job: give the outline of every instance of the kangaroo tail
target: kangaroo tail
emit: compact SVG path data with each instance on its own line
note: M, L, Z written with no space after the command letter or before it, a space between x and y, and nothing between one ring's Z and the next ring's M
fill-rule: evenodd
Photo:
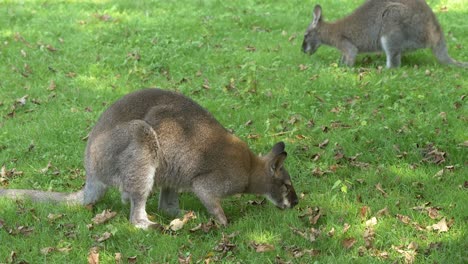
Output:
M460 67L468 68L468 62L460 62L455 60L449 56L447 46L445 40L445 39L442 35L441 37L437 43L432 47L432 51L433 53L440 63L454 65Z
M83 200L84 194L83 190L78 191L73 193L68 193L52 192L32 190L14 189L0 189L0 197L5 197L15 199L29 199L35 202L50 202L72 204L79 204L79 205L83 204Z

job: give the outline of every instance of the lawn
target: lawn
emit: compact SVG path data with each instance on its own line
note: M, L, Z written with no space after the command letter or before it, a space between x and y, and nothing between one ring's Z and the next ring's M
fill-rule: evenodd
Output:
M286 165L301 201L294 209L281 211L261 197L242 195L224 199L223 206L230 223L226 228L217 227L199 201L191 194L182 195L181 208L194 211L196 217L176 231L170 229L142 231L135 228L128 222L129 206L121 204L119 192L113 190L92 208L0 199L0 263L133 263L464 263L468 262L468 109L467 105L468 85L467 70L438 64L430 50L421 50L404 55L400 69L385 70L385 56L377 54L360 55L352 68L337 65L340 55L336 48L322 47L312 57L301 52L302 36L311 19L314 2L265 0L228 1L206 0L154 1L109 0L67 1L3 0L0 7L0 187L72 192L82 188L85 177L83 156L87 135L104 109L124 94L146 87L158 87L183 93L207 108L223 125L249 144L254 153L266 153L277 141L285 141L288 154ZM450 55L459 61L468 61L468 6L464 0L428 0L444 30ZM349 14L362 0L321 2L325 19L333 20ZM152 195L147 209L155 221L167 227L173 219L157 212L157 195ZM115 211L116 215L100 225L91 219L105 210Z

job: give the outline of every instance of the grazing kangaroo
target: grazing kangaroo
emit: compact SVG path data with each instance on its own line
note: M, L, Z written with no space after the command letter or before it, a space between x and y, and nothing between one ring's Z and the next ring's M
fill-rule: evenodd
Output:
M101 116L89 136L85 154L86 182L82 190L70 194L30 190L0 189L0 196L23 198L29 198L35 201L53 201L86 205L95 203L104 195L108 187L116 187L120 190L123 201L131 200L130 222L138 228L146 229L157 225L148 219L146 211L146 202L154 185L160 187L159 209L176 216L179 212L178 191L192 191L221 225L227 225L227 220L220 203L220 198L239 193L249 193L263 195L281 209L293 207L299 202L288 173L283 164L287 155L283 141L275 144L270 152L262 157L254 155L245 143L225 129L209 112L187 97L173 92L157 89L144 89L129 94L112 104Z
M340 20L330 23L323 21L321 5L316 5L313 11L313 19L306 31L302 47L303 52L312 54L323 44L335 47L342 52L341 62L349 66L354 66L357 53L385 51L387 68L399 67L401 63L401 54L406 51L424 48L431 48L433 53L440 63L456 65L462 67L468 67L468 63L455 61L448 55L446 42L440 25L431 9L424 0L368 0L350 15Z

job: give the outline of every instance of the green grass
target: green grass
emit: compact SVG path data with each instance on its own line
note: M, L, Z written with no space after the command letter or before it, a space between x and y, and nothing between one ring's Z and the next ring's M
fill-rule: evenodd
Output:
M313 2L252 0L239 2L225 1L7 1L0 2L0 165L4 165L8 176L2 179L3 188L28 188L71 192L81 188L85 175L82 163L86 136L102 111L112 102L126 93L145 87L160 87L185 93L211 111L221 123L247 142L256 153L265 153L276 141L285 141L289 155L286 164L301 200L294 210L280 211L270 204L252 206L248 201L257 198L248 195L226 199L222 204L231 223L227 228L193 233L188 229L209 221L209 215L197 199L190 194L182 195L181 207L195 211L198 218L176 233L137 230L128 223L129 206L121 204L117 191L111 192L91 210L81 208L0 199L0 263L84 263L92 246L98 246L101 263L115 263L115 253L121 253L123 264L135 257L138 263L178 263L178 256L191 257L192 263L201 263L206 259L228 263L271 263L285 261L296 263L361 263L405 261L403 250L414 255L408 247L412 241L418 244L414 261L418 263L463 263L468 261L467 165L468 147L467 70L439 65L429 50L423 50L405 55L400 69L389 70L377 68L386 64L383 55L360 55L355 68L338 67L339 52L324 46L311 57L300 52L302 36L311 18ZM461 1L433 1L428 2L435 12L445 32L451 56L459 61L468 61L468 6ZM324 17L331 20L344 16L363 1L322 1ZM365 223L386 206L390 214L377 217L373 245L365 250ZM92 217L105 209L112 209L118 215L107 223L87 229ZM159 214L156 195L148 202L148 210L158 222L167 226L172 219ZM443 217L451 224L447 232L419 230L415 223L424 228L438 223ZM445 154L445 161L437 164L423 158L435 158L434 154L423 154L430 144ZM236 247L225 254L216 250L223 237L235 232L239 233L228 240ZM439 216L432 220L428 214L411 209L426 203L438 209ZM307 208L319 207L322 215L314 226L308 221ZM312 227L321 232L313 243L294 232L291 227L309 234ZM252 242L273 244L274 250L258 254L251 246ZM320 253L294 257L293 250L314 249ZM68 252L40 253L46 247L69 248ZM356 243L347 250L342 243L346 238L356 238ZM114 235L104 242L95 242L105 231ZM404 225L395 215L409 216L412 222ZM65 215L57 220L48 220L49 213ZM25 104L16 103L27 94ZM375 188L381 184L386 196ZM317 147L326 140L330 141L326 147ZM50 161L51 168L41 172ZM335 232L333 236L326 235L333 228ZM344 233L345 223L351 227Z

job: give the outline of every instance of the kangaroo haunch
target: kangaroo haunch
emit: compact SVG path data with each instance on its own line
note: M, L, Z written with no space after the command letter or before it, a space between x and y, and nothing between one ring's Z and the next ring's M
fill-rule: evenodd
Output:
M400 67L402 52L424 48L431 48L433 53L440 63L451 64L462 67L468 67L468 63L455 61L448 55L446 42L440 25L431 9L424 0L368 0L347 17L330 23L323 20L321 5L316 5L313 11L313 19L306 31L302 47L303 52L312 54L323 44L335 47L342 52L341 63L353 67L358 53L385 51L387 68Z
M228 221L220 204L220 198L239 193L249 193L263 195L281 209L291 208L297 204L298 200L289 175L283 164L287 155L284 143L280 142L274 145L270 153L262 157L254 155L245 143L227 131L209 112L187 97L173 92L157 89L145 89L128 94L109 107L101 116L89 136L85 154L86 182L82 190L70 194L30 190L0 189L0 195L15 198L29 198L35 201L52 201L87 205L97 202L105 193L108 187L116 187L120 190L123 201L130 201L130 220L136 227L146 229L156 225L148 219L146 211L146 202L154 185L160 187L159 209L171 215L179 215L179 206L178 195L179 191L191 191L198 197L207 209L221 224L226 225Z

